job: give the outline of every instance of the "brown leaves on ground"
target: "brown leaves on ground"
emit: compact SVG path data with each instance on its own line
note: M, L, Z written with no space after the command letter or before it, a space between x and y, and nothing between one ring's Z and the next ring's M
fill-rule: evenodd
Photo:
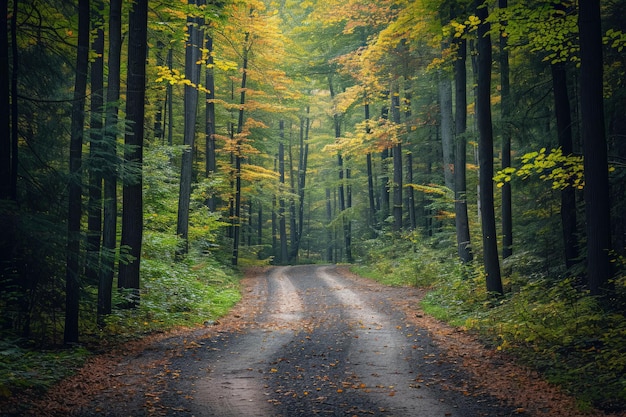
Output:
M92 357L75 375L66 379L48 391L43 397L32 394L10 399L10 403L0 404L3 411L18 410L20 404L31 404L29 411L20 415L45 417L49 416L70 415L72 411L88 406L98 393L109 392L108 400L118 401L143 401L143 406L155 415L164 414L168 411L159 404L159 379L164 377L170 356L175 355L175 351L160 352L150 355L155 346L169 338L189 336L190 331L196 335L224 332L236 332L255 324L255 318L264 306L263 299L266 290L255 278L265 273L265 269L258 268L250 270L241 282L244 297L228 316L221 319L218 325L200 329L176 329L167 333L152 335L139 340L126 343L106 353ZM517 408L519 414L544 417L625 417L625 414L606 415L598 411L581 412L577 409L575 399L567 395L557 387L546 382L536 372L516 364L505 353L486 347L472 334L447 325L424 314L419 308L419 303L425 292L417 288L386 288L350 273L347 268L340 268L344 276L363 283L374 291L396 291L395 303L406 315L408 324L427 331L441 350L443 356L432 360L444 360L455 363L470 375L469 386L448 388L462 390L469 396L471 391L475 395L485 394L493 396Z
M418 328L426 330L442 351L447 361L457 364L471 375L471 391L475 394L491 395L510 405L518 407L517 413L539 417L626 417L626 413L614 414L606 414L598 410L582 411L577 409L575 398L569 396L558 387L545 381L537 372L515 363L513 358L502 352L485 346L475 335L450 326L427 315L419 308L419 303L425 293L421 288L401 288L402 296L397 298L396 305L403 309L409 323ZM363 279L349 272L347 268L343 268L341 273L355 280Z

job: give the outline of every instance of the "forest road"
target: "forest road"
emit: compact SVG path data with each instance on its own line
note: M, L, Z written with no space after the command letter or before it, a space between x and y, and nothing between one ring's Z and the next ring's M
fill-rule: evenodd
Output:
M519 409L503 405L494 398L473 392L470 380L462 367L443 355L427 331L407 321L407 307L421 296L420 289L387 287L352 275L344 268L333 266L272 267L247 279L243 300L228 317L204 329L162 340L119 368L127 372L134 366L137 370L133 379L127 374L125 382L102 392L74 414L80 416L237 416L383 416L458 417L519 415Z

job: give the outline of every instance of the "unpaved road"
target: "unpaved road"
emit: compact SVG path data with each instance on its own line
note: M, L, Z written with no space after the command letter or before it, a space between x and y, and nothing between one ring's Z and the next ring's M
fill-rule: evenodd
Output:
M130 398L118 398L112 405L107 395L97 398L77 415L129 416L154 415L181 416L383 416L458 417L511 415L516 408L501 406L495 399L474 395L467 391L465 375L455 366L441 361L438 349L425 331L408 325L396 303L412 289L387 288L365 280L347 277L332 266L276 267L258 276L246 295L249 302L245 312L234 312L236 327L232 324L221 331L198 332L193 336L165 341L165 348L171 352L169 361L154 369L153 387L130 386ZM149 355L162 350L156 347ZM242 317L241 313L254 317Z
M469 335L446 326L422 314L417 306L423 291L415 288L392 288L352 275L344 268L333 266L270 267L244 279L244 298L227 317L202 329L186 330L150 338L116 352L97 356L75 376L67 380L31 407L31 411L20 415L88 417L93 416L123 417L154 416L284 417L297 416L382 416L457 417L490 416L579 416L574 401L527 370L515 365L499 352L486 348Z

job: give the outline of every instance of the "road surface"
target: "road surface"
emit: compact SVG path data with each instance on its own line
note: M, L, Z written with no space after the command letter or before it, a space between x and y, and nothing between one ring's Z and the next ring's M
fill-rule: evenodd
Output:
M161 341L139 355L119 364L119 384L104 391L74 413L78 416L210 416L231 417L254 416L383 416L458 417L519 415L515 407L505 407L493 398L472 391L469 379L462 367L442 354L425 329L416 328L406 320L407 303L417 299L418 290L413 288L390 288L346 273L334 266L299 266L295 267L274 267L258 275L249 284L241 305L219 323L207 323L207 328Z

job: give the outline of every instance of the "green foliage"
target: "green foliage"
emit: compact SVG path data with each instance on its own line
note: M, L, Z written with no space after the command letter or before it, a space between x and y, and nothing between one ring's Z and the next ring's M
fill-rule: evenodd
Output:
M563 155L561 149L553 149L548 153L546 153L546 148L542 148L538 151L532 152L526 154L521 157L522 166L518 169L511 167L498 171L494 177L497 186L501 187L506 183L511 181L513 174L525 180L531 176L537 176L542 180L551 182L554 189L563 189L571 186L580 189L584 189L584 178L583 157L575 155Z
M511 351L523 360L543 373L552 381L564 386L584 403L593 404L597 406L610 407L609 402L626 403L626 353L623 349L626 338L626 318L621 314L606 311L596 299L578 289L574 279L566 279L554 282L545 278L519 284L519 291L512 293L498 305L467 320L468 327L478 329L495 341L499 349Z
M626 402L626 319L623 314L622 300L626 300L626 276L615 280L616 296L609 308L581 289L577 279L550 279L541 266L545 261L530 252L519 252L514 260L515 272L504 281L508 295L498 299L490 298L486 291L484 273L478 263L465 266L460 265L452 251L453 245L442 251L436 238L420 239L418 234L411 234L398 238L385 237L366 242L362 249L367 251L364 263L353 268L355 272L390 285L417 285L431 288L420 304L425 312L458 327L479 332L487 343L517 356L520 360L543 373L549 380L562 386L579 400L581 408L594 406L609 409L623 407ZM526 267L517 265L526 262Z
M79 347L71 349L48 351L37 351L24 348L15 340L0 340L0 399L9 397L18 390L30 389L40 393L44 391L60 379L70 374L82 364L89 354L85 348Z
M388 285L397 286L404 286L408 285L426 287L431 287L444 280L447 274L453 274L457 271L454 265L448 265L446 259L451 259L449 241L453 236L443 234L437 238L427 240L423 240L419 232L413 231L399 237L392 235L384 235L376 239L372 239L362 242L357 250L363 253L364 258L361 264L354 267L355 272Z
M238 279L209 257L204 257L177 263L167 259L142 259L142 276L141 300L138 310L118 309L111 316L107 317L103 337L119 336L123 338L134 337L159 330L164 330L177 326L194 326L208 320L213 320L223 315L239 300ZM122 301L124 294L116 293L117 301Z

